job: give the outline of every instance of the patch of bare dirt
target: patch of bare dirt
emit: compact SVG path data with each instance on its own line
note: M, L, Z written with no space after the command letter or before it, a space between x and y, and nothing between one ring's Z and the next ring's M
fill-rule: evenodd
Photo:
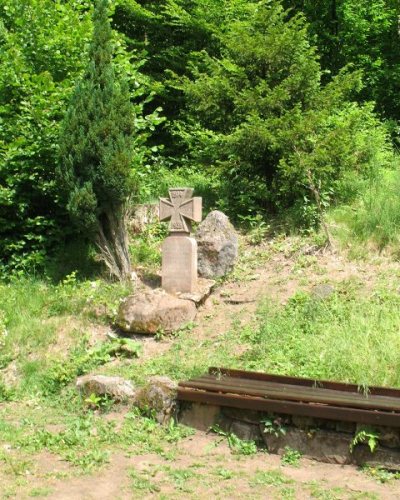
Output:
M41 453L36 459L36 473L28 485L16 492L16 498L28 498L32 491L46 491L46 498L54 500L105 500L143 498L219 498L224 499L235 498L291 498L295 499L322 498L342 499L371 498L394 500L400 498L400 484L396 481L380 484L352 466L329 465L301 459L298 466L283 466L278 456L260 452L251 456L234 455L222 438L200 433L178 443L173 461L156 454L134 455L119 452L112 455L109 465L90 475L76 476L72 468L49 453Z

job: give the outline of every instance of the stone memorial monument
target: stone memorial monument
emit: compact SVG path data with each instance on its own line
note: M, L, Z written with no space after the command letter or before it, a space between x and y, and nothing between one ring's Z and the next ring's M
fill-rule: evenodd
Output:
M189 188L172 188L168 190L170 199L160 198L159 216L161 221L169 220L169 229L170 233L164 242L162 248L162 287L165 291L174 293L178 292L185 293L189 293L194 292L197 282L197 244L195 239L190 236L191 230L191 221L200 222L202 214L202 197L192 197L193 189Z

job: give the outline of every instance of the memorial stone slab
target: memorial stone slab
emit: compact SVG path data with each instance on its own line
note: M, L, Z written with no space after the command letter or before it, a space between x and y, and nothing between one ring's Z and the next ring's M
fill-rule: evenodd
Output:
M171 188L169 191L170 199L160 198L160 220L163 221L169 220L169 226L170 234L163 243L162 250L162 288L168 292L174 292L189 293L195 290L197 282L197 243L190 235L192 221L201 222L202 204L202 199L199 197L192 198L193 189L189 188Z

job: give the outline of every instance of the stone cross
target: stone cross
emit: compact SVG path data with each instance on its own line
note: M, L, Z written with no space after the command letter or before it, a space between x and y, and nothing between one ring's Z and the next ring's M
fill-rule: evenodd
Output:
M202 199L199 197L192 198L193 189L189 188L171 188L169 191L170 200L164 198L160 198L160 220L162 221L170 219L169 227L170 233L183 233L190 234L191 228L191 221L200 222L202 213Z
M170 234L163 243L162 250L162 288L168 292L177 293L175 292L189 293L195 290L197 282L197 244L195 239L190 236L191 226L191 221L200 222L202 213L202 199L199 197L192 198L193 189L189 188L173 188L169 189L169 199L160 198L160 203L159 212L161 221L169 220L169 226Z

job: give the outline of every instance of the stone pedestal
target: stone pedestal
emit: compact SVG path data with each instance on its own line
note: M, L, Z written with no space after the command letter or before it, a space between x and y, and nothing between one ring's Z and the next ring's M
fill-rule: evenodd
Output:
M162 288L168 292L181 292L185 293L194 291L197 283L197 244L194 238L184 235L171 235L165 239L162 248Z

